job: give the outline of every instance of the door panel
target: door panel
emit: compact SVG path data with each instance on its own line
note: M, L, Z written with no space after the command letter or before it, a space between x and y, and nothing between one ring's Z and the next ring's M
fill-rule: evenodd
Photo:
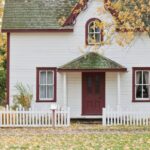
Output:
M82 114L85 115L101 115L102 113L102 108L105 107L105 73L101 72L99 73L82 73Z

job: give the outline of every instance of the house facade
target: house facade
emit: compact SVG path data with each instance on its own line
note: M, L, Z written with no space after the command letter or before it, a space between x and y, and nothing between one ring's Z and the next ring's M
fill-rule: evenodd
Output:
M102 108L107 107L115 109L119 108L124 109L131 107L133 109L138 110L149 111L150 105L150 38L145 33L137 33L137 36L131 46L125 47L121 47L114 43L113 45L105 46L98 45L95 51L93 42L90 37L94 37L94 42L99 42L105 38L102 34L102 29L97 29L94 25L96 21L112 21L112 15L108 12L105 14L100 14L97 12L97 8L104 5L103 0L97 0L85 1L84 5L79 5L76 0L69 1L65 0L59 0L56 2L52 0L6 0L2 31L7 33L8 38L7 41L8 49L7 62L7 97L9 105L13 105L13 98L16 94L15 84L20 83L31 86L33 93L33 100L32 105L39 110L49 110L52 103L56 103L64 107L70 107L71 113L71 118L98 118L102 116ZM64 15L67 19L63 27L59 23L59 19ZM83 9L79 14L75 15L72 10L77 9L75 7Z

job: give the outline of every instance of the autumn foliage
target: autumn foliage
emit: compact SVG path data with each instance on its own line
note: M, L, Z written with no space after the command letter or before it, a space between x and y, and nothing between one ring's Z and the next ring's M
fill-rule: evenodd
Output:
M131 43L137 33L146 33L150 35L150 1L148 0L105 0L105 6L104 4L105 9L111 13L113 17L113 28L119 32L117 33L119 34L115 34L115 38L117 43L122 46L126 45Z
M113 18L111 23L104 20L103 19L101 23L96 23L99 28L103 28L104 30L103 35L105 38L104 42L103 40L101 44L102 45L106 45L110 44L115 41L117 43L121 46L129 45L134 39L135 35L138 33L145 33L150 35L150 0L104 0L104 5L101 7L98 6L97 11L98 11L100 15L105 15L103 14L110 12ZM83 10L83 6L86 4L88 0L79 0L79 3L72 9L72 13L73 15L78 14ZM63 17L59 20L62 24L66 22L66 18L62 16Z
M5 103L4 99L5 101L6 89L6 52L7 54L6 49L6 45L7 47L6 42L6 34L2 33L0 33L0 104L4 104ZM3 6L4 1L2 0L0 0L0 19L2 19L3 13L3 8L4 4Z
M120 31L145 31L150 32L150 1L148 0L104 0L106 1L105 6L106 9L109 10L114 17L114 20L115 18L117 29L118 27Z
M105 40L100 43L102 45L109 45L113 43L114 42L116 42L118 45L123 46L129 45L133 41L137 34L138 33L145 33L149 35L150 37L150 1L148 0L104 0L104 4L102 7L98 7L97 10L100 16L106 14L110 13L112 16L112 20L111 22L107 22L107 20L100 20L103 22L97 22L96 24L100 29L104 29L103 35L104 39ZM79 0L79 3L83 4L83 0Z

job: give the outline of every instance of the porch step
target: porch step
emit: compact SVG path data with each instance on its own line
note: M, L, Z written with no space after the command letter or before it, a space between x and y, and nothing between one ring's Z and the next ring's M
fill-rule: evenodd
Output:
M101 124L102 123L102 119L71 119L72 124L73 123L86 124Z

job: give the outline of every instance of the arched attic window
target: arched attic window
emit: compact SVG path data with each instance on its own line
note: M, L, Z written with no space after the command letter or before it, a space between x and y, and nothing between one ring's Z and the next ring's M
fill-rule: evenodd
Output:
M96 18L91 18L93 19L88 20L86 24L86 45L93 45L97 44L95 45L100 45L103 40L103 28L99 26L101 26L100 22L101 24L101 21L100 20Z

